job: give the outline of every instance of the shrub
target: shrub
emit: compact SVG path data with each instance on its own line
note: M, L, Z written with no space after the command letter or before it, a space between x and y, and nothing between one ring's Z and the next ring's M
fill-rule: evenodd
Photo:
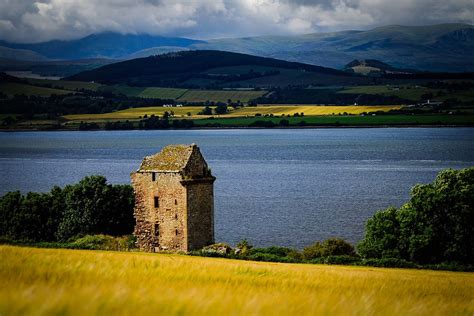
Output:
M333 256L321 257L315 258L309 261L309 263L320 264L334 264L345 265L349 265L360 262L360 258L355 256L346 255L342 255L340 256Z
M251 260L261 261L282 262L301 262L303 256L296 250L291 248L271 246L266 248L253 248L249 250L247 258Z
M382 258L378 259L373 258L369 259L361 260L360 265L379 267L401 268L418 268L420 267L416 264L402 259L396 258Z
M105 235L87 235L80 238L71 243L70 244L72 248L80 249L101 250L127 251L134 248L134 244L135 240L133 236L116 237Z
M248 241L247 239L243 239L236 245L235 254L241 256L246 256L253 247Z
M227 244L223 243L219 243L207 246L200 250L201 253L205 256L220 256L224 257L233 253L233 250L231 246Z
M346 255L351 256L355 255L354 247L349 243L342 239L338 238L330 238L322 242L317 242L303 249L303 256L305 260L311 260L315 258L321 257L336 256Z
M256 261L276 262L288 263L292 263L295 262L292 258L286 257L281 257L277 255L268 253L254 253L254 254L247 256L246 259Z

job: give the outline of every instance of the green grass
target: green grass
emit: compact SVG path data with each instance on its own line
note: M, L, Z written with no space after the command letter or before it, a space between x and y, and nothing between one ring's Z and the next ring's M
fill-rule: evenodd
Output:
M224 90L189 90L177 99L182 102L184 101L191 102L204 102L208 101L221 102L227 102L230 98L233 102L237 102L239 100L242 102L247 102L252 99L259 97L265 94L268 91L246 91Z
M187 92L189 90L185 89L164 88L154 87L149 87L147 88L146 88L137 95L138 97L147 98L172 99L177 99Z
M181 255L54 249L45 249L5 246L0 246L0 315L197 315L431 315L472 315L474 311L474 273L320 265L269 263L212 258L193 257Z
M474 91L470 90L462 91L458 93L451 93L441 96L436 96L439 91L447 92L445 90L439 89L433 89L415 85L409 86L404 85L400 86L379 85L377 86L360 86L348 87L337 93L364 94L378 94L388 96L394 96L405 99L415 101L421 100L423 94L431 93L434 95L433 99L441 101L452 98L456 98L462 101L474 101Z
M71 90L81 90L81 89L93 91L97 91L102 85L97 83L87 82L72 81L60 80L35 79L27 79L30 84L34 85L38 85L51 84L53 88L54 87L59 87L60 89Z
M342 125L355 126L360 125L364 126L390 125L474 125L474 115L385 115L379 115L375 116L316 116L294 117L259 117L237 118L220 118L197 120L194 121L196 126L202 126L218 124L222 126L245 127L256 121L271 121L277 125L283 119L289 120L290 125L297 126L303 121L308 125L334 125L332 126Z
M115 94L123 94L127 96L134 97L150 98L165 99L177 99L187 91L186 89L165 88L155 87L133 87L121 85L116 85L112 86L102 86L101 90L105 91L109 91Z
M4 82L0 84L0 91L8 95L9 96L20 95L35 96L48 97L54 94L57 95L62 95L71 93L75 92L66 90L41 87L39 87L21 83L9 82Z

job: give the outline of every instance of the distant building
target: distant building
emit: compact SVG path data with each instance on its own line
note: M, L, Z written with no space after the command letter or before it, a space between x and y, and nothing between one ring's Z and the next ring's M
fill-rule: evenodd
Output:
M131 174L132 183L135 193L135 205L134 214L136 221L134 234L137 238L137 245L141 250L150 252L167 251L189 251L199 249L214 242L214 211L213 184L215 180L197 145L168 145L155 155L145 157L137 171Z

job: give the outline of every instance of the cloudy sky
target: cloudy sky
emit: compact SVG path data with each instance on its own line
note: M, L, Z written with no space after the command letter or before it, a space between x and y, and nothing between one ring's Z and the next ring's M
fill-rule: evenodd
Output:
M58 0L0 0L0 39L18 42L35 42L56 39L71 39L102 31L115 31L123 33L146 33L169 36L178 36L201 39L277 34L297 34L355 29L361 30L389 24L416 25L456 22L474 24L474 0L200 0Z

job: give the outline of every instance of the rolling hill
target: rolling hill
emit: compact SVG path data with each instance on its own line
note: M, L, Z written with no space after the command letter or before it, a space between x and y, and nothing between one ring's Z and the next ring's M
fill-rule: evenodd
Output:
M307 63L342 69L344 65L355 59L377 59L398 68L405 68L428 71L474 71L474 60L466 57L474 55L474 26L466 24L440 24L425 26L403 26L395 25L380 27L365 31L348 31L329 33L320 33L292 36L265 36L245 38L211 40L205 43L199 43L192 46L196 48L225 50L251 54Z
M238 38L213 39L204 41L175 37L167 37L142 34L121 34L109 32L90 35L81 39L65 41L50 41L41 43L23 44L0 41L0 57L21 60L60 59L65 60L74 60L86 58L129 59L183 50L220 50L254 55L341 69L352 60L365 59L376 59L397 68L439 72L474 72L474 59L467 57L474 55L474 26L467 24L439 24L424 26L410 26L390 25L362 31L351 30L339 32L284 36L265 36Z
M333 69L318 66L229 52L205 50L185 51L130 60L112 64L71 76L67 80L84 81L93 81L106 84L127 84L133 86L150 86L196 88L247 88L285 86L294 85L320 85L362 83L369 81L366 78Z
M364 59L362 60L355 60L347 64L344 68L345 71L350 72L356 73L364 75L379 76L383 74L409 74L416 73L416 71L405 69L399 69L377 60L371 59Z
M156 36L145 34L122 34L110 32L103 32L105 33L93 34L80 39L65 41L56 40L39 43L25 44L9 43L4 41L0 41L0 46L3 46L15 49L20 49L33 51L48 58L55 59L68 59L101 58L125 58L126 56L145 49L163 46L187 47L193 44L201 43L201 41L183 38Z

